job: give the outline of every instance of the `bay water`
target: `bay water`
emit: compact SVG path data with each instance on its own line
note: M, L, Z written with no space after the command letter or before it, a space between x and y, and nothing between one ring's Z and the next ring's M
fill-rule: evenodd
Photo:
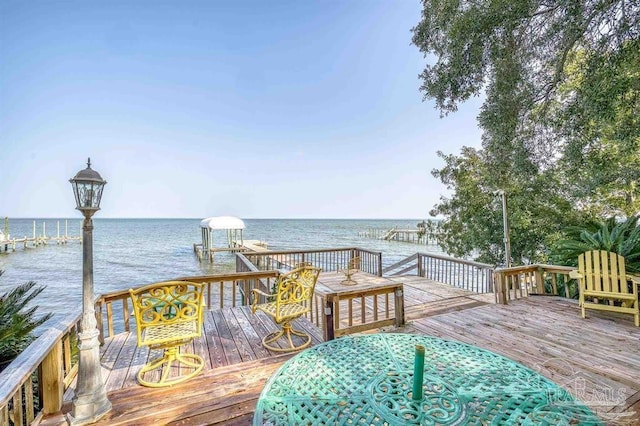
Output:
M96 295L179 277L235 271L235 256L230 253L216 253L214 263L198 262L193 250L193 243L201 243L200 219L103 219L94 217L94 286ZM358 236L369 229L415 228L420 219L375 220L316 219L245 219L244 239L265 241L272 250L316 249L358 247L383 253L383 266L387 266L419 251L443 254L438 246L379 240ZM39 313L51 312L59 316L81 311L82 283L82 246L79 241L70 241L66 244L58 245L54 242L35 248L24 249L19 245L14 252L0 253L0 269L5 271L0 280L0 296L21 283L33 281L46 288L36 301ZM56 237L60 226L60 234L64 236L66 220L69 237L81 235L81 219L36 219L36 235L42 235L43 221L47 236ZM9 230L11 238L31 237L33 233L33 219L10 219ZM214 245L223 247L226 243L226 234L222 231L214 233Z

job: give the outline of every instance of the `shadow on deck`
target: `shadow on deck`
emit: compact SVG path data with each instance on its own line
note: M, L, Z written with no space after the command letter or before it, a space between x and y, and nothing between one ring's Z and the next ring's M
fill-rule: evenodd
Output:
M390 328L386 331L426 334L468 343L508 357L538 372L564 387L596 412L609 424L639 424L640 418L636 412L640 405L640 329L634 326L630 316L619 316L608 313L591 313L585 321L581 318L577 302L561 298L540 296L513 301L508 305L492 305L493 295L480 295L417 277L399 277L393 279L404 283L405 311L408 325L399 330ZM135 375L150 353L135 346L135 334L122 333L108 340L102 348L102 360L113 410L97 424L154 424L251 424L257 399L266 381L292 354L280 355L261 347L260 338L277 327L266 315L253 315L247 306L208 312L203 337L185 350L201 354L207 362L204 373L189 381L170 388L146 388L136 384ZM303 318L296 323L312 335L314 345L322 341L322 331ZM55 425L64 423L61 415L46 418L42 424ZM62 412L70 411L70 402L66 402ZM71 401L71 395L65 395L65 401Z

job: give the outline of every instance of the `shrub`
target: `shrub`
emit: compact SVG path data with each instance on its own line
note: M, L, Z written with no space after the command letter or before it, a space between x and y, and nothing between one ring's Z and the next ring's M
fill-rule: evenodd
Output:
M603 222L588 224L583 227L571 227L566 230L567 237L557 243L552 252L552 258L554 263L573 266L577 266L577 258L583 252L591 250L602 250L614 252L624 257L627 271L633 273L640 273L640 227L638 223L638 217L632 217L622 221L618 221L613 217Z
M0 296L0 371L13 359L27 347L35 338L33 330L44 323L51 317L51 312L38 318L34 317L38 306L27 308L27 305L43 291L45 287L35 287L36 283L32 281L27 282L27 283L20 285ZM0 271L1 275L5 271Z

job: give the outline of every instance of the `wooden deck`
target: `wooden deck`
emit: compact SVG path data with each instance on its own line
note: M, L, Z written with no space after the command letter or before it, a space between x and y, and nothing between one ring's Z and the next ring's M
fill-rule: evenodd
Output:
M508 305L487 305L467 310L463 313L447 312L416 320L408 326L405 332L426 334L459 341L477 346L505 356L538 372L562 386L600 415L607 424L640 424L640 328L634 326L632 316L606 313L590 312L588 319L582 319L577 301L557 297L533 296L512 302Z
M262 337L271 332L277 330L277 326L266 314L259 312L254 315L248 307L227 308L206 312L204 324L203 337L181 348L187 352L199 354L205 361L205 371L238 364L273 357L279 354L264 348L261 344ZM136 344L136 331L128 333L121 333L105 340L105 344L102 349L102 364L108 392L138 386L136 379L137 370L148 361L160 355L159 351L150 351L146 348L138 348ZM312 343L316 344L322 341L322 332L306 320L300 319L293 324L304 330L312 336Z
M567 389L593 409L609 424L640 424L640 417L636 412L640 407L640 329L633 326L632 317L593 312L586 320L581 319L576 301L553 297L532 297L512 302L507 306L491 304L494 295L478 295L419 277L396 277L404 285L405 309L408 325L399 330L388 327L384 331L428 334L469 343L508 357L539 372ZM247 307L207 312L203 339L186 348L202 355L206 361L206 370L196 378L171 388L155 389L138 386L134 375L150 354L135 347L135 336L128 333L113 336L102 348L102 359L113 410L97 424L107 425L128 424L150 425L165 424L251 424L255 404L264 384L275 370L293 355L279 355L266 350L260 344L260 338L277 326L265 315L253 315ZM296 324L312 334L314 345L321 341L322 331L304 319ZM42 424L64 425L62 415L46 418ZM63 408L63 412L70 410L70 401Z
M237 421L246 424L250 423L257 399L265 382L281 364L295 354L281 354L267 350L261 344L262 337L278 328L271 318L261 312L253 314L248 306L209 311L205 315L203 337L182 348L187 352L200 354L205 361L204 371L197 377L185 383L168 388L154 389L140 386L136 380L137 371L151 358L158 356L159 352L137 347L135 331L122 333L106 339L101 349L103 372L109 397L114 409L96 425L167 424L214 424L220 422L232 424ZM322 331L305 319L294 321L294 326L303 329L312 336L312 344L321 343ZM41 424L48 425L66 425L61 415L46 418ZM63 412L70 412L73 387L65 393Z

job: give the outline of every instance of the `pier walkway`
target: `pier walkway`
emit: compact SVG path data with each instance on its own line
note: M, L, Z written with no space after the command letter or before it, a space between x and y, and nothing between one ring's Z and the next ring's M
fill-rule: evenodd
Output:
M46 245L51 243L60 244L65 244L71 241L77 241L82 242L82 236L72 236L68 234L68 221L64 220L64 234L61 234L60 221L57 221L57 231L56 236L48 236L46 232L46 223L42 221L42 228L40 236L36 234L36 220L33 221L33 226L32 237L25 236L18 238L9 234L9 219L5 218L4 230L0 230L0 253L5 252L14 251L18 248L28 249Z
M417 244L426 245L437 245L438 243L439 233L435 231L428 231L423 228L410 228L395 227L391 228L370 228L365 231L358 232L358 237L376 239L388 241L393 241Z
M380 331L427 334L460 341L506 356L538 372L564 387L602 417L607 424L638 424L640 417L636 412L640 407L640 331L628 316L595 312L587 319L582 319L576 301L558 297L534 296L513 301L506 305L493 304L494 294L478 294L459 289L424 278L403 276L390 278L404 284L404 300L407 325L398 329L389 326ZM151 353L135 346L135 335L129 332L121 333L108 338L102 348L102 362L113 410L97 424L109 425L128 424L150 425L163 424L187 425L196 424L251 424L255 405L264 384L280 365L293 355L271 353L260 345L260 338L276 327L267 316L252 314L247 306L208 311L203 337L186 348L203 356L206 361L205 371L198 377L170 388L145 388L136 383L135 374ZM297 324L312 335L314 345L322 341L322 331L307 319L300 319ZM51 425L65 424L61 413L44 418L42 424ZM63 412L70 411L70 392L66 392Z
M215 253L224 252L236 253L251 252L262 252L267 251L267 243L259 240L246 240L240 241L232 240L229 246L204 249L202 243L193 243L193 249L195 254L199 261L206 260L213 261Z

